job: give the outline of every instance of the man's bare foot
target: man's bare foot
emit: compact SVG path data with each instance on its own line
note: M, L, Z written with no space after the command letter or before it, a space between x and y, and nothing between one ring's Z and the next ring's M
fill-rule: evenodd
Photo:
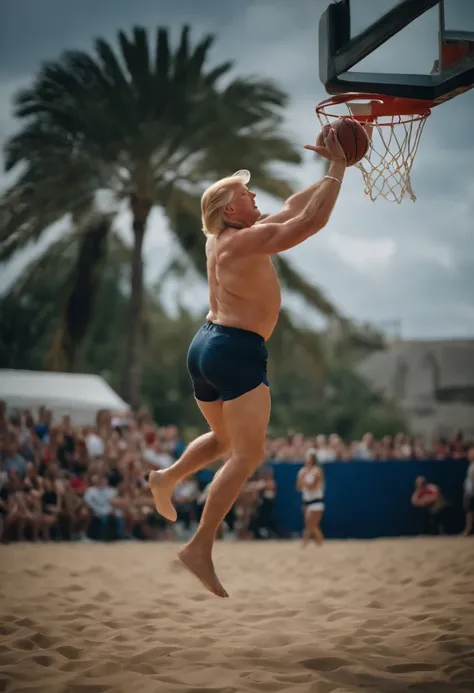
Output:
M224 598L230 597L220 582L215 572L211 556L198 549L195 548L188 544L178 553L178 557L181 562L194 576L198 578L205 588L217 596Z
M171 522L175 522L177 518L177 513L171 501L173 491L173 487L165 483L163 477L163 472L159 471L150 471L148 484L153 496L155 505L157 512Z

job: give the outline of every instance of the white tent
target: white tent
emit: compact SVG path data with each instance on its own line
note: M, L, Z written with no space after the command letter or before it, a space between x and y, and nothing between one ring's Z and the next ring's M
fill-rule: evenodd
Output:
M0 369L0 399L6 402L9 409L27 409L36 410L39 406L44 405L51 409L55 418L68 414L72 417L74 423L84 425L93 424L98 410L105 409L115 412L123 412L129 409L128 405L117 395L102 377L96 375Z

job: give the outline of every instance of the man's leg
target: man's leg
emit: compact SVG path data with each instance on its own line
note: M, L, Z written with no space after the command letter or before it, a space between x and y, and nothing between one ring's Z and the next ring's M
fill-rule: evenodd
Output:
M152 471L149 476L149 486L153 495L157 512L170 521L176 521L176 512L171 500L174 487L183 479L224 455L230 449L230 438L224 418L223 401L204 402L196 400L199 407L210 427L211 431L199 437L190 443L180 458L170 468L160 471Z
M253 390L233 400L225 402L223 408L225 421L230 437L232 453L230 458L215 477L212 483L199 526L194 536L179 554L181 560L201 581L206 588L219 596L224 597L229 596L217 579L212 561L212 549L216 531L235 502L244 483L265 458L265 437L270 415L271 400L268 386L263 383Z

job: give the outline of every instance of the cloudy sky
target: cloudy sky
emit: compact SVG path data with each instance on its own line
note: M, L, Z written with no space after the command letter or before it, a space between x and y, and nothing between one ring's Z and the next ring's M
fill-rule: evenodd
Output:
M398 205L380 200L374 203L364 196L360 171L349 169L335 212L325 230L287 254L302 272L323 288L348 316L382 325L398 320L404 337L421 338L474 336L474 167L473 90L434 110L427 124L413 172L413 185L419 200ZM217 39L210 61L235 60L235 74L258 74L276 79L292 96L287 115L287 131L298 146L313 141L318 127L313 105L327 96L318 78L317 53L318 18L330 0L243 0L231 3L214 0L135 0L1 0L0 5L0 140L2 144L16 129L11 113L11 98L17 89L29 83L41 61L57 57L66 48L91 48L94 37L101 36L113 40L118 29L130 29L135 23L153 29L158 25L169 26L177 37L181 24L190 23L195 41L205 33L216 33ZM364 62L364 70L402 72L429 72L436 56L436 12L430 12ZM147 240L148 276L153 279L174 249L163 220L158 212L152 215ZM448 29L474 28L474 9L464 0L447 0ZM321 167L307 155L304 165L287 173L301 186L309 185L321 176ZM363 28L364 20L398 0L357 0L359 12L363 3L363 13L354 15L354 29ZM24 258L0 269L0 288L11 282ZM188 291L187 302L202 309L206 301L205 287ZM259 206L269 212L277 210L277 202L263 197ZM126 231L129 221L126 213L117 222ZM3 176L0 187L8 181Z

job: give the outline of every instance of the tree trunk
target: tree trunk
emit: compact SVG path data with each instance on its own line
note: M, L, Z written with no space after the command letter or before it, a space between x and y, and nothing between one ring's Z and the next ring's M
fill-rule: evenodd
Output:
M94 308L101 281L101 274L107 253L107 242L111 224L110 219L104 216L94 219L85 230L80 241L65 306L50 349L45 360L45 365L49 370L71 372L75 370L78 358L93 317Z
M151 207L150 203L132 196L131 204L134 217L133 225L134 237L134 246L132 256L131 279L131 289L129 318L127 328L124 372L123 395L124 399L135 409L139 407L141 400L143 317L142 313L143 305L143 259L142 255L147 219Z

